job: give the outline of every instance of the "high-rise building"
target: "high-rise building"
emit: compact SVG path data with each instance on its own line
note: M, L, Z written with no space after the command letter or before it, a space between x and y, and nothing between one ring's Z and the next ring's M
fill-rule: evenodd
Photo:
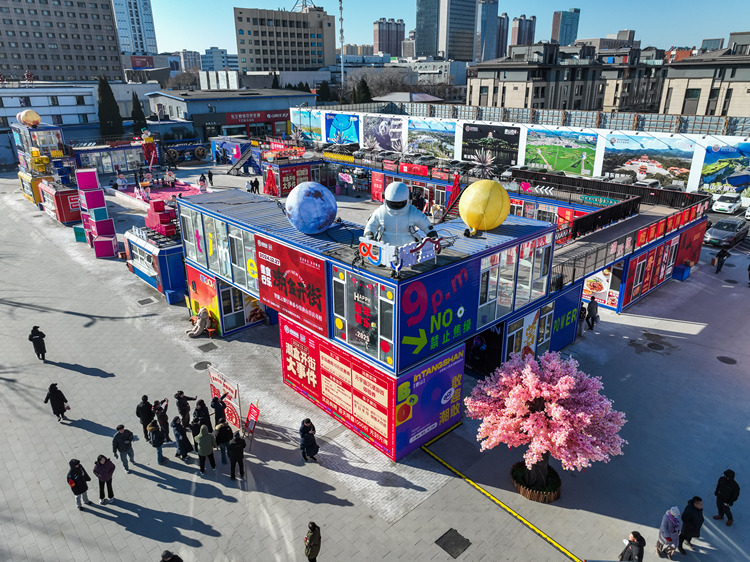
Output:
M498 4L497 0L479 0L477 7L476 22L474 62L482 62L486 60L490 60L497 57L497 46L498 34L497 30L498 20Z
M497 47L496 58L503 58L507 56L509 25L509 18L507 13L503 13L498 17L497 32Z
M439 15L441 0L417 0L416 9L416 33L415 44L416 56L436 57L438 53L438 29Z
M192 71L201 70L201 56L198 51L186 50L184 50L173 53L174 56L179 56L181 68L184 71Z
M125 55L154 55L158 54L153 15L151 7L151 0L112 0L113 3L121 53Z
M551 42L564 46L572 45L577 38L578 29L580 14L580 9L576 8L572 8L566 11L555 11L553 15Z
M238 71L238 55L234 54L228 54L227 49L220 49L216 47L212 47L204 52L206 54L200 55L201 61L201 70L206 71L217 71L226 69Z
M389 54L393 57L397 57L401 56L401 43L404 39L405 35L405 25L402 19L397 20L381 18L373 24L374 52L380 52Z
M344 44L344 55L357 55L364 56L373 55L374 51L373 45ZM337 53L341 50L337 49Z
M530 45L534 43L536 16L532 16L527 20L525 14L521 14L520 18L514 18L512 24L511 41L511 45Z
M416 58L416 43L414 39L404 39L401 44L401 58Z
M239 60L239 68L240 72L263 71L283 71L314 70L336 64L336 49L335 18L325 12L323 8L306 5L299 11L234 8L235 29Z
M96 80L100 74L113 81L123 80L122 64L114 14L110 2L71 2L63 11L63 7L37 4L18 3L0 18L0 33L2 37L0 48L0 72L7 78L22 80L26 71L32 72L37 80L52 81L69 81ZM96 31L89 31L96 24ZM84 28L82 22L90 22ZM10 5L9 1L2 5Z
M476 20L477 0L441 0L438 27L438 54L447 59L459 61L473 61L474 53L474 40Z

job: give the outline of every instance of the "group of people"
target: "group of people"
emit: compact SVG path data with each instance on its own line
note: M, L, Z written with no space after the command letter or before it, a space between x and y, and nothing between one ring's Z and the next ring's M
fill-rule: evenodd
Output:
M206 181L212 188L213 186L213 174L211 170L208 170L206 174L201 173L200 177L199 178L199 184L201 184L206 185Z
M655 549L657 554L661 558L672 558L675 551L681 554L687 554L683 545L687 545L694 550L698 549L691 543L692 539L700 537L701 528L704 522L702 497L694 496L689 500L681 513L678 507L674 506L667 510L662 517ZM712 519L721 520L727 517L726 525L730 526L734 523L730 508L739 496L740 488L735 479L735 472L728 468L718 480L715 490L716 502L718 513ZM633 531L624 542L625 546L618 559L622 561L632 561L642 562L646 541L638 531Z
M252 193L259 194L260 185L260 181L257 177L252 180L248 180L246 183L246 191Z

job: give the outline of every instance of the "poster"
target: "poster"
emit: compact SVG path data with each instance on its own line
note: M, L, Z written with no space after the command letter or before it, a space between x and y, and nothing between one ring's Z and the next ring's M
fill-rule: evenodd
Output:
M556 298L554 302L554 311L552 325L552 331L550 343L550 351L559 351L575 340L581 300L579 289L575 288L564 293Z
M337 113L325 113L326 142L337 144L346 144L359 143L359 116Z
M725 144L717 144L706 147L705 155L701 172L701 181L702 189L713 192L732 191L742 191L750 187L750 142L741 142L736 138L728 138ZM749 140L745 137L744 141Z
M461 159L483 165L489 168L505 165L517 165L518 159L520 129L516 127L511 127L500 125L465 123L463 127L463 133Z
M220 316L216 282L214 277L204 273L192 266L186 263L186 278L188 286L188 293L191 303L191 311L194 316L202 306L208 310L210 316L214 321L216 326L220 326Z
M436 358L398 378L395 414L397 459L409 453L461 420L462 382L464 367L465 348L463 344L440 355Z
M648 135L607 134L602 169L602 175L613 177L629 176L636 181L651 179L659 180L663 186L677 182L687 185L695 147L694 141L681 137L656 137Z
M479 288L479 260L462 261L450 267L443 267L432 273L399 285L400 300L398 369L400 370L417 363L432 355L467 339L476 329L476 319Z
M416 118L410 117L408 121L407 136L407 152L431 155L440 158L453 159L455 150L456 121L431 118Z
M297 109L295 108L291 110L291 116L293 136L302 140L315 141L322 141L321 126L321 111L313 109Z
M299 184L310 180L310 169L309 165L300 165L298 166L279 166L280 180L281 187L280 192L280 196L286 196Z
M376 150L386 150L398 152L402 152L403 119L399 117L372 115L365 115L363 118L363 132L362 145L364 148Z
M256 235L256 255L260 272L259 294L262 302L279 312L284 312L287 316L327 337L327 313L325 264L323 260L298 251L272 240Z
M259 418L259 408L254 404L250 404L244 425L244 429L250 434L253 435Z
M218 371L209 368L208 372L209 376L211 397L219 397L227 393L227 395L224 401L226 405L225 414L226 419L233 427L240 428L239 405L239 386L235 382L230 380Z
M531 169L542 168L551 171L562 171L567 173L588 176L593 175L593 171L597 140L597 134L565 130L556 130L533 128L529 128L527 132L525 164Z
M617 307L619 292L619 283L616 288L612 286L613 279L612 274L613 267L611 266L587 277L584 282L583 291L583 300L588 302L593 295L597 303L613 308Z
M385 187L385 178L384 173L372 171L371 174L371 196L373 201L383 202L383 195Z
M675 262L676 265L682 265L689 261L698 263L707 226L707 221L702 221L680 234L679 245Z
M396 456L394 441L395 378L382 372L331 343L280 315L279 324L283 380L286 384L305 396L343 424L394 460Z

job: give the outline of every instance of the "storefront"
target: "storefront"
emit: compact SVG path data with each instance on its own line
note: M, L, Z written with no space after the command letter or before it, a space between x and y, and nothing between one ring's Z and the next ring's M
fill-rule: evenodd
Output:
M141 145L110 146L101 145L92 147L77 147L73 149L77 164L79 168L95 168L100 175L134 172L147 165Z
M292 159L280 159L282 161L262 162L263 194L279 197L285 197L300 183L310 181L321 183L321 178L325 176L326 163L318 160L313 161ZM269 178L270 174L274 177Z
M32 175L31 173L23 171L19 171L18 174L21 186L21 190L24 197L30 202L41 207L42 197L38 187L42 180L53 181L53 177L51 175L39 176Z
M140 279L164 295L168 304L184 303L185 293L185 272L183 258L183 248L180 234L169 237L160 234L151 229L144 227L133 227L124 235L128 269Z
M81 212L79 192L77 188L64 185L54 181L42 180L39 184L39 189L42 200L41 204L45 212L55 220L65 225L69 225L81 222Z

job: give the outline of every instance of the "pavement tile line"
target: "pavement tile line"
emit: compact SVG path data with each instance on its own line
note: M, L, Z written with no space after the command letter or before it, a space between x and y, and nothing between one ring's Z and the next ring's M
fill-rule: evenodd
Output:
M428 442L421 446L421 449L439 463L445 467L500 507L523 525L535 533L564 555L575 562L586 562L575 555L518 513L481 486L470 479L454 467L427 448L463 423L461 421Z

